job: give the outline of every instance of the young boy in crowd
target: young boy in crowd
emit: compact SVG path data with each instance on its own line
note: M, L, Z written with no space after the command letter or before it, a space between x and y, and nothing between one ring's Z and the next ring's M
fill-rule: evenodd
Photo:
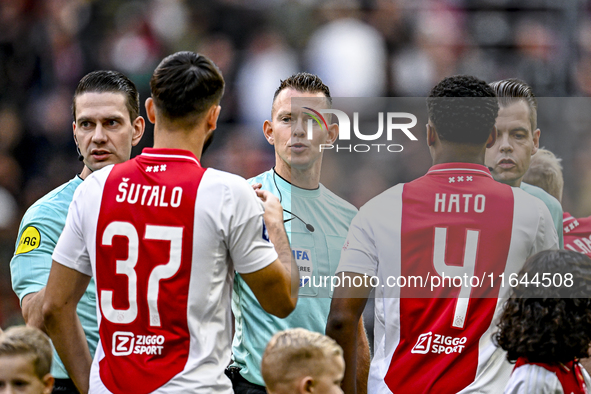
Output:
M11 328L4 332L0 332L0 393L48 394L52 392L54 379L50 373L52 358L52 348L48 337L38 329L30 327L20 326Z
M278 332L272 337L263 355L261 370L266 387L269 394L317 393L330 394L342 394L343 392L340 387L345 368L342 349L334 340L324 335L301 328L296 328Z

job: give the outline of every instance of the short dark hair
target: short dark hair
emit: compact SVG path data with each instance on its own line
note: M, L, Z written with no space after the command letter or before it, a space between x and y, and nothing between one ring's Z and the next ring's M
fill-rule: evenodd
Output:
M498 325L499 331L495 333L494 338L498 345L507 351L507 360L514 362L520 357L526 357L530 362L556 363L566 363L578 358L589 357L589 346L591 342L591 300L590 296L591 284L591 259L586 255L572 251L560 250L547 250L538 253L528 259L517 277L517 284L505 305ZM549 273L550 283L544 282L545 275ZM565 282L571 274L572 282ZM524 279L530 283L525 285ZM539 279L539 285L534 284Z
M276 90L273 97L273 104L282 90L290 88L300 92L315 93L323 93L327 99L329 106L332 104L332 100L329 87L323 83L320 77L314 74L303 72L299 72L291 76L284 80L281 80L279 86Z
M76 120L76 98L80 95L90 92L105 93L109 92L116 93L123 93L126 97L126 105L132 123L139 115L139 93L134 83L123 74L117 71L109 70L101 70L91 72L84 76L80 81L76 89L73 97L72 110L74 121Z
M427 99L428 115L439 137L443 140L451 142L467 144L485 144L494 126L498 111L498 105L496 95L490 86L485 82L472 76L459 75L445 78L432 89Z
M497 81L490 83L498 98L501 107L506 107L521 100L525 102L529 108L530 122L532 128L532 132L537 129L537 100L530 85L520 79L512 78Z
M210 59L203 55L187 51L181 51L168 56L162 60L153 73L150 82L152 97L156 106L161 112L162 116L170 121L187 123L192 124L198 121L207 110L213 105L219 104L224 92L225 83L221 71Z

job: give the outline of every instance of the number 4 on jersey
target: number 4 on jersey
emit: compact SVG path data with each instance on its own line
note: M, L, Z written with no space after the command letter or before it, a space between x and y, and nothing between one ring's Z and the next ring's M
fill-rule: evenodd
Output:
M463 266L450 266L445 263L445 258L447 235L447 228L435 227L433 262L435 269L439 275L447 277L460 277L464 278L464 274L469 278L474 276L478 246L479 235L479 231L475 230L467 230L466 235L466 242L464 246L464 257ZM456 304L452 321L452 327L462 329L464 328L471 290L470 282L468 279L468 283L463 282Z
M139 239L137 230L131 223L116 221L109 224L105 229L102 239L102 245L111 246L114 236L125 236L128 240L128 259L116 261L116 274L126 275L128 280L129 307L125 309L115 309L113 305L113 290L102 290L100 294L100 304L105 318L112 323L123 324L128 324L134 321L138 316L137 290L138 280L135 268L138 261L139 249ZM151 240L170 241L169 260L166 264L156 266L151 272L148 279L147 300L150 326L161 326L160 315L158 309L159 280L171 278L179 269L181 265L183 227L146 225L144 240Z

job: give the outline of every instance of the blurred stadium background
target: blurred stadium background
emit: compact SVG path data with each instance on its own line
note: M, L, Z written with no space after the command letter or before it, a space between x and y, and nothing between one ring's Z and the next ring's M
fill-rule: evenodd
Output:
M422 97L443 77L463 72L489 81L516 76L530 83L539 97L584 97L577 100L561 101L568 122L539 119L543 145L564 159L566 182L564 208L577 216L591 215L591 100L583 98L591 95L591 3L585 0L262 0L0 0L0 327L22 322L18 301L11 289L9 269L19 222L26 208L50 190L73 177L80 169L71 130L71 98L76 84L85 73L98 69L116 69L128 75L139 87L142 104L149 93L148 81L154 68L164 56L179 50L191 50L209 55L221 69L227 82L216 139L203 159L205 165L251 177L273 166L273 151L263 138L260 125L269 116L273 92L281 79L301 70L320 74L334 97ZM387 177L371 166L355 166L344 174L338 171L340 161L330 154L325 159L323 183L358 206L396 182L407 181L423 174L430 164L427 148L413 146L409 152L375 159L379 165L394 165L397 170ZM133 154L152 144L152 128L149 124L143 140Z

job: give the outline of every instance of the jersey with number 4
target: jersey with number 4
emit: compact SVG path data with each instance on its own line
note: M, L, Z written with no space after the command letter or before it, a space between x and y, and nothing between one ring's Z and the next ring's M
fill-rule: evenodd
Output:
M370 370L368 393L501 393L513 368L505 359L505 353L492 342L491 335L495 328L495 317L502 305L501 299L509 290L509 276L519 271L528 257L539 251L558 247L558 239L550 213L542 201L520 190L494 181L486 167L474 164L448 163L433 166L426 175L412 182L395 186L368 202L353 220L337 272L351 272L378 277L371 285L376 286L376 347Z
M108 167L91 175L77 191L69 211L65 229L52 257L59 263L94 277L96 282L100 340L91 370L90 393L232 393L231 384L223 371L230 361L230 302L233 272L250 273L264 268L276 259L277 255L265 232L262 204L245 180L234 175L202 167L194 155L187 151L170 149L145 149L141 155L128 162Z

